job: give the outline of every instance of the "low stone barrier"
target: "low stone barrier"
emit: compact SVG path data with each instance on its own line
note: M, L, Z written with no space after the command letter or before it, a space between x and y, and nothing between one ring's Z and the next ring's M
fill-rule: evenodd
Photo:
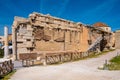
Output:
M37 53L23 53L19 54L20 61L21 59L22 61L22 65L25 66L29 66L34 65L34 62L37 58Z
M0 77L1 77L13 71L14 67L14 63L13 65L12 60L8 59L0 59Z
M82 52L70 51L65 51L63 52L57 52L49 53L45 53L45 57L44 60L45 58L45 63L48 64L52 64L62 62L66 62L73 61L78 59L83 58L82 54L83 56Z
M23 53L19 54L20 61L21 59L22 61L23 66L30 66L34 65L34 62L38 60L39 62L43 63L43 65L51 64L60 63L72 61L84 58L89 56L93 54L88 53L90 52L86 52L72 51L42 51L38 53ZM39 56L39 60L37 59Z

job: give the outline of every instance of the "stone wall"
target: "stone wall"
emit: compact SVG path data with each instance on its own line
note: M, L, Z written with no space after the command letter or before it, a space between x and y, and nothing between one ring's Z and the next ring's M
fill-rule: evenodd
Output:
M13 54L18 55L22 53L28 53L44 51L78 51L85 52L92 43L94 43L97 38L101 35L103 34L98 31L101 31L96 29L92 31L91 29L80 23L75 23L71 21L66 20L59 18L53 17L49 15L45 15L37 13L33 13L29 15L29 18L25 19L27 18L16 17L13 23L12 32L13 36L12 34L13 52ZM91 44L90 43L91 41Z
M115 32L115 47L116 49L120 49L120 30L119 30Z
M87 28L85 28L83 24L79 23L74 23L74 22L62 19L50 16L51 15L44 15L36 13L33 13L32 15L31 13L28 19L17 17L15 17L15 20L14 20L12 33L16 35L13 35L14 39L13 40L13 45L17 46L16 47L16 52L14 53L27 53L39 51L62 51L75 50L79 50L83 51L88 47L87 44ZM84 41L85 45L83 46L82 45ZM15 42L17 43L14 43ZM85 49L84 47L85 46ZM15 50L15 47L14 48Z

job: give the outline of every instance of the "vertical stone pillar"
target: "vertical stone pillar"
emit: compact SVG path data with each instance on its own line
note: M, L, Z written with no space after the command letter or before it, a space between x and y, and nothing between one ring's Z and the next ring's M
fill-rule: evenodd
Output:
M74 43L74 31L72 29L71 36L71 41L73 45Z
M78 31L78 43L80 43L80 31Z
M8 56L9 51L8 46L8 29L5 25L4 30L4 43L5 41L4 48L4 58L7 58Z
M82 42L82 32L80 32L79 39L80 45Z
M52 29L48 29L50 30L51 40L49 41L53 42L54 40L54 29L50 28Z
M46 66L47 64L47 60L46 53L43 53L43 58L44 56L43 61L43 65Z
M70 45L72 42L72 31L70 29Z
M66 44L67 43L70 42L70 38L69 40L70 36L69 37L70 34L68 30L66 30L65 39Z
M78 44L79 40L79 32L77 31L75 31L75 43Z
M13 55L13 59L17 59L17 51L16 46L17 48L16 43L16 30L13 26L12 29L12 45Z

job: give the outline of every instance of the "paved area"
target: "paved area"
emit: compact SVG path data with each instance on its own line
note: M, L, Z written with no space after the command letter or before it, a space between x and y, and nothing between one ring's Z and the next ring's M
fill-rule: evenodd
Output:
M120 53L120 50L116 50L116 51L111 52L107 54L100 56L96 58L92 58L84 60L77 61L73 62L66 63L58 65L54 65L42 66L37 66L26 68L27 67L23 68L18 68L17 72L12 76L10 80L120 80L120 71L112 71L104 70L100 70L96 69L99 68L97 67L103 65L106 59L108 60L117 55L117 51L118 52Z
M14 68L16 69L25 68L22 66L22 62L20 61L16 61L12 62L14 63Z

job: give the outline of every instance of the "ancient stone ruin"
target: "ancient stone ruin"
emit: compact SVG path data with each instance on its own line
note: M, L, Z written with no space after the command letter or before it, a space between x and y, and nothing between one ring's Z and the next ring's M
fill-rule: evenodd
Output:
M65 52L76 52L74 51L81 52L85 52L98 51L96 50L101 51L105 49L105 48L109 49L113 44L114 43L111 43L113 33L109 31L108 32L104 30L97 27L94 27L86 25L81 23L77 23L63 19L51 16L52 15L45 15L34 12L35 13L30 14L29 17L30 18L15 17L12 28L12 40L13 50L13 54L15 58L19 59L19 54L31 53L35 53L40 54L47 52L47 53L56 52L54 53Z

